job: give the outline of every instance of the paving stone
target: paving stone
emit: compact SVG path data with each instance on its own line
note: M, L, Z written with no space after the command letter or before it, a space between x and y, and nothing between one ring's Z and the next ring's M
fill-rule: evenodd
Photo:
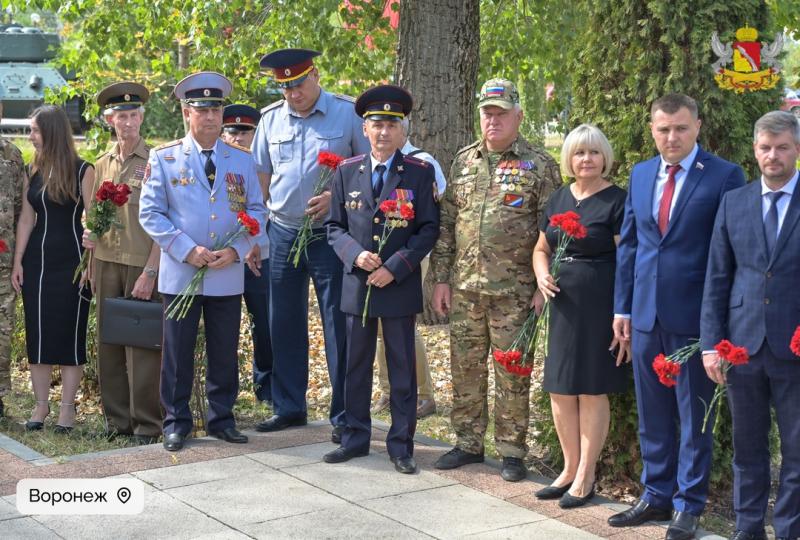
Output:
M89 516L73 515L58 515L36 516L36 520L51 529L58 532L61 537L67 540L78 540L106 538L130 539L138 538L174 540L184 538L193 538L207 534L226 532L229 528L163 492L154 491L145 494L145 505L142 513L135 515L93 515Z
M165 489L196 484L201 484L222 479L233 478L255 474L268 470L265 466L243 456L233 457L161 468L147 471L140 471L132 474L159 489Z
M427 535L370 511L351 504L343 507L338 507L290 517L272 520L256 524L242 526L241 530L258 539L271 539L278 538L290 540L304 540L310 538L324 538L328 540L347 540L355 538L409 539L431 538Z
M555 520L547 520L524 524L466 536L471 540L493 540L497 539L522 540L532 540L536 539L549 540L555 539L562 540L594 540L598 537L592 534L559 522Z
M13 500L10 501L6 498L0 499L0 521L9 519L14 518L22 517L22 515L17 511L15 503L15 497L11 496Z
M3 538L7 538L17 540L41 540L60 539L61 537L48 528L29 517L21 517L19 518L2 521L0 528Z
M356 458L344 463L337 464L319 463L282 469L283 471L349 501L357 501L428 489L441 486L454 484L455 482L427 471L421 471L417 474L398 474L386 455L372 453L365 457Z
M251 454L247 454L247 457L270 467L277 469L294 466L322 462L322 458L324 454L337 448L337 445L330 442L320 443L261 452Z
M454 485L369 500L360 503L365 507L437 538L462 538L467 535L493 531L513 526L538 522L547 519L541 515L502 500L461 485Z
M277 471L264 467L265 472L169 489L165 492L190 505L211 517L240 530L244 525L257 523L267 520L307 513L333 507L347 505L345 501L314 486Z

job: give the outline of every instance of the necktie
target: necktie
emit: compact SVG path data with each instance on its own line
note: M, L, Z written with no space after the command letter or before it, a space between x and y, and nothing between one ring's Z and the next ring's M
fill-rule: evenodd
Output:
M675 178L676 174L681 170L680 164L666 166L668 175L666 184L659 204L658 217L658 226L662 236L665 234L669 223L670 211L676 183Z
M764 229L767 247L768 257L771 258L776 244L779 231L778 228L779 223L777 205L778 201L785 193L781 191L768 193L765 195L770 201L770 206L764 219Z
M213 150L202 150L202 153L206 156L206 160L204 168L204 171L208 179L209 184L213 189L214 179L215 179L216 167L212 159Z
M379 198L384 184L384 174L386 170L386 165L380 164L375 167L375 171L377 174L377 178L373 184L373 195L376 200Z

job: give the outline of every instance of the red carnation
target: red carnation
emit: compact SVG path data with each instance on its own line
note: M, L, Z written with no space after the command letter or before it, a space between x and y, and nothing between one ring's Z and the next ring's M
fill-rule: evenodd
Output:
M414 208L407 204L403 204L405 205L400 206L400 214L402 219L407 220L411 220L414 218L415 214Z
M730 341L726 340L721 340L718 344L713 347L721 358L727 359L734 347Z
M379 209L385 214L392 213L397 211L397 200L386 199L380 204Z
M248 233L252 236L258 235L260 230L260 226L258 221L250 216L244 211L240 211L237 215L238 220L242 226L248 229Z
M730 364L735 365L739 365L746 364L749 360L749 355L745 347L733 347L729 355L725 358Z
M4 253L8 251L8 246L4 240L0 239L0 253Z
M344 159L344 158L334 153L325 151L321 151L318 155L318 164L332 169L336 169L339 165Z
M580 239L585 238L587 234L587 230L580 222L580 215L573 211L569 211L551 216L550 221L550 225L561 230L567 235L571 237Z
M668 387L672 387L676 385L676 377L679 375L681 367L678 363L670 361L663 353L656 355L652 365L654 370L658 377L660 383Z
M800 356L800 326L798 326L795 331L791 339L790 344L790 349L795 355Z
M519 364L520 360L521 360L522 356L521 352L516 350L511 350L506 353L510 363L515 364Z

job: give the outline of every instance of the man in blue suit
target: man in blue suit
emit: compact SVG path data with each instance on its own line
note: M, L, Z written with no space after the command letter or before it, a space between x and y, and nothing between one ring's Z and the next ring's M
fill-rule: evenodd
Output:
M387 437L388 453L398 472L408 474L416 472L416 464L413 459L413 440L416 424L417 391L414 335L416 314L423 310L420 263L433 247L439 235L439 210L433 194L435 180L433 167L424 161L400 153L405 137L401 121L412 109L412 98L404 89L389 84L366 90L355 103L355 111L365 118L363 131L371 143L371 153L344 161L338 168L334 178L330 213L327 222L329 243L344 265L341 308L346 315L347 355L344 395L346 425L340 447L324 456L326 463L337 463L368 454L371 435L370 404L378 324L380 319L389 373L392 424ZM399 211L383 212L379 207L386 199L413 210L414 216L398 215ZM382 249L378 249L387 219L396 223ZM362 312L368 300L367 322L362 325Z
M226 236L239 229L237 214L243 210L262 224L266 211L253 160L247 151L226 144L218 138L222 127L223 101L231 89L231 82L219 73L201 72L187 77L176 85L174 93L182 102L183 115L190 128L186 137L151 150L140 200L140 224L161 248L158 288L167 308L201 267L209 268L186 316L180 319L165 317L161 383L161 400L165 410L163 425L164 447L169 451L180 450L193 425L189 404L194 374L194 353L200 317L204 317L208 361L206 379L208 404L207 431L211 435L232 443L246 443L248 438L236 430L232 409L238 393L238 343L244 275L243 264L247 256L259 260L258 238L240 237L230 247L220 248Z
M614 336L632 349L643 469L642 476L644 491L634 508L608 518L611 526L626 527L652 520L672 520L666 535L667 540L692 539L705 504L711 463L712 433L701 433L704 414L702 399L708 402L713 392L713 384L706 376L698 353L684 367L674 389L662 386L652 368L653 358L660 353L670 353L700 336L700 310L708 251L715 215L722 196L728 191L746 183L741 168L704 151L696 143L701 123L695 100L682 94L669 94L655 101L651 108L651 130L659 155L634 166L631 174L623 224L617 255Z
M774 509L773 526L777 539L797 539L800 535L800 380L800 360L789 348L791 337L800 320L800 287L800 194L796 164L800 154L800 122L789 112L775 111L766 114L755 123L754 150L762 174L761 179L727 194L723 199L715 223L705 284L701 325L701 341L704 352L703 361L709 377L719 385L726 382L733 424L734 509L736 513L736 540L766 540L764 525L770 488L770 457L768 436L771 424L770 404L774 405L781 443L782 460L779 487ZM723 376L714 347L722 338L747 348L751 355L748 364L734 366Z

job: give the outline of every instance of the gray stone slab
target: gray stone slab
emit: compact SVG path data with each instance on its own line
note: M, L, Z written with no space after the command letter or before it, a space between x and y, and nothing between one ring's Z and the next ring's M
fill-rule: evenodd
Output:
M337 448L339 446L329 442L305 445L261 452L251 454L247 454L247 457L272 468L279 469L294 466L322 462L322 458L324 454Z
M380 498L362 502L362 506L425 533L438 538L461 538L467 535L492 531L506 527L543 521L547 517L502 500L461 485L454 485L444 487Z
M427 471L423 471L412 475L397 473L386 455L372 453L365 457L353 459L345 463L335 464L319 463L282 469L285 472L349 501L359 501L428 489L454 484L454 481Z
M17 510L15 504L15 499L10 501L9 501L7 497L0 499L0 521L8 519L22 517L22 515Z
M0 433L0 449L5 450L14 455L26 461L30 461L42 459L49 459L42 454L5 435Z
M169 489L165 492L183 501L211 517L240 530L245 525L345 505L346 502L320 489L280 472L265 468L266 472L240 477Z
M108 538L123 539L143 538L171 540L196 537L204 535L228 532L229 528L163 492L154 491L145 494L145 505L142 513L135 515L45 515L36 516L36 520L54 531L58 531L60 536L67 540L78 540Z
M0 535L4 538L19 540L48 540L61 538L56 533L29 517L22 517L3 521L0 527Z
M242 526L241 530L251 536L260 539L290 539L305 540L311 538L323 538L327 540L340 540L375 538L388 539L427 539L429 536L370 511L352 504L315 512L248 525Z
M234 456L234 457L167 467L136 472L133 475L159 489L167 489L182 486L205 483L227 478L233 478L251 475L270 470L263 465L244 456Z
M594 535L552 519L540 521L473 534L465 537L471 540L550 540L554 539L563 540L595 540L601 537Z

